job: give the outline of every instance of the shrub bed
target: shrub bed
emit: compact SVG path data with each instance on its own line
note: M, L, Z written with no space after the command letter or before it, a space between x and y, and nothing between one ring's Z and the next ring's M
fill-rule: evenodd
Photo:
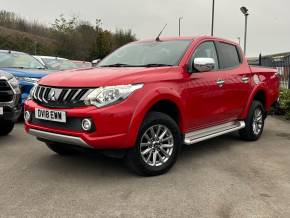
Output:
M290 89L282 89L280 93L279 105L281 114L283 114L284 115L286 119L290 120Z

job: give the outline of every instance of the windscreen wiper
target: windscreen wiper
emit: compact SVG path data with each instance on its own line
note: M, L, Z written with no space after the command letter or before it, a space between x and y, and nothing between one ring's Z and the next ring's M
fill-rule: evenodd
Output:
M43 70L47 68L39 67L35 68L27 67L17 66L19 67L1 67L4 68L10 68L21 69L32 70L36 69L39 70Z
M151 64L142 65L142 67L161 67L172 66L174 65L166 64L153 63L149 63Z
M119 63L115 63L117 64L105 65L99 67L161 67L172 66L174 65L166 64L153 63L142 65L132 65Z
M22 69L26 69L26 67L22 67L18 66L19 67L15 67L11 66L13 67L0 67L3 68L9 68Z
M102 67L132 67L133 65L126 64L120 63L116 63L114 64L99 66Z

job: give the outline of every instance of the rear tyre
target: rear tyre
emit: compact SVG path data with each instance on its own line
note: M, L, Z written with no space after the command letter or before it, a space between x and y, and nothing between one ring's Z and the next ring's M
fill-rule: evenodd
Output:
M51 142L47 142L46 144L49 149L62 156L66 156L75 154L78 153L74 150L70 148L69 149L69 145L60 144Z
M1 120L0 122L1 122L0 132L0 136L5 136L7 135L13 130L14 126L14 122L5 120Z
M180 133L179 128L175 121L167 115L159 112L150 112L147 116L143 122L140 129L135 147L129 150L126 156L126 161L129 167L138 174L144 176L154 176L162 174L168 171L174 164L176 160L181 146L181 142L182 138Z
M245 121L246 127L243 129L239 131L240 136L243 140L252 141L259 139L262 133L264 128L265 114L265 110L261 102L257 101L253 101L249 111L247 119Z

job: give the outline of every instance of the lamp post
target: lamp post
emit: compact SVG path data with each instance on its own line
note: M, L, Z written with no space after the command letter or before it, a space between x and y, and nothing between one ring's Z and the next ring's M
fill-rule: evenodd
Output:
M181 21L183 18L184 17L179 17L179 38L181 35Z
M246 55L246 50L247 36L247 23L249 12L248 14L248 9L245 7L241 7L240 9L243 14L244 14L245 18L245 25L244 40L244 52Z
M213 36L214 30L214 21L215 7L215 0L213 0L212 5L212 17L211 32L211 36Z

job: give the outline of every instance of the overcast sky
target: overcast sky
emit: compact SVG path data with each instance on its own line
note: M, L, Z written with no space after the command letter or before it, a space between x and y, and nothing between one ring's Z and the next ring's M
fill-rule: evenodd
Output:
M61 13L68 17L75 15L81 18L95 23L96 18L102 19L103 27L113 31L117 28L131 29L136 35L138 39L149 38L155 37L165 24L169 24L163 34L165 36L174 36L178 34L178 17L182 16L182 35L209 35L211 24L211 10L212 0L104 0L51 0L47 1L39 0L0 0L1 3L0 8L6 10L14 12L30 20L37 20L42 23L47 24L51 24ZM262 52L262 54L269 54L290 51L290 15L289 11L290 5L290 0L215 0L216 4L215 21L215 35L237 41L240 36L243 43L244 23L244 18L239 9L242 6L247 6L250 14L249 19L247 51L248 56L255 56Z

